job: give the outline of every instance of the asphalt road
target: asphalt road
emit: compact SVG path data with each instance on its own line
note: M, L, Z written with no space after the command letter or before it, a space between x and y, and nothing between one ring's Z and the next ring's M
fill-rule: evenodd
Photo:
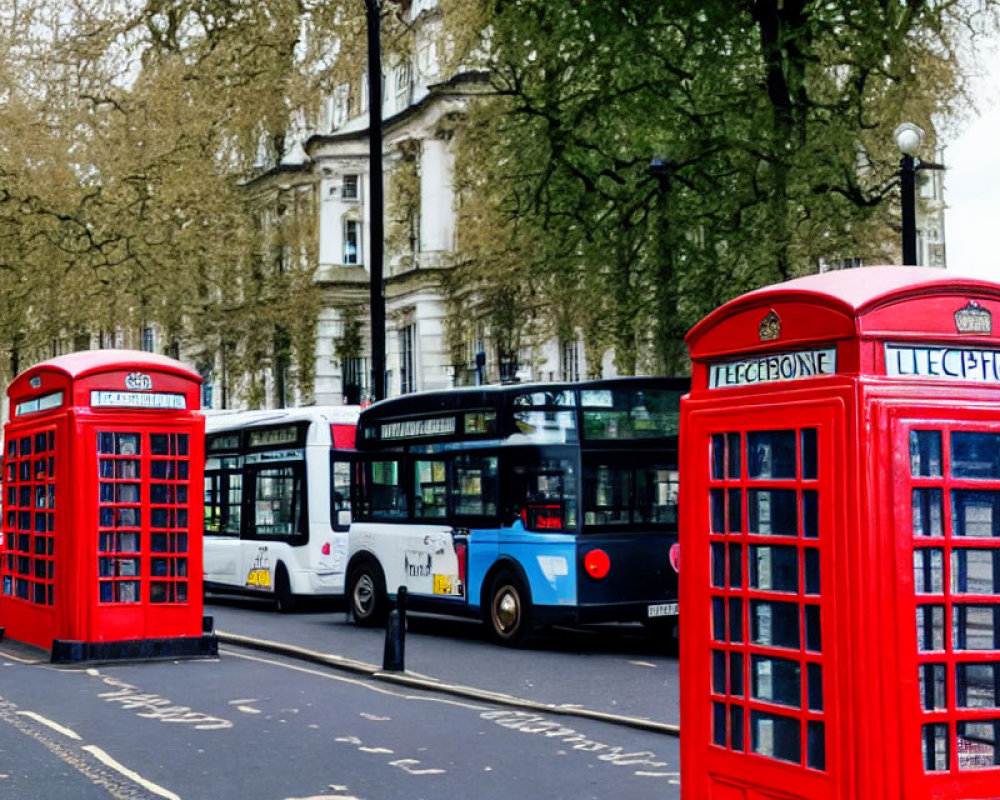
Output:
M404 646L406 674L451 686L460 686L552 706L588 709L600 713L675 726L679 725L678 659L667 654L667 646L655 633L639 625L611 625L576 629L560 628L540 632L522 649L503 648L485 639L481 626L475 622L409 614ZM217 632L293 646L378 668L382 667L386 636L384 630L359 628L342 612L314 611L284 615L271 612L267 603L241 599L214 598L206 604L205 613L213 617Z
M456 797L484 800L629 797L634 800L679 798L677 738L603 721L546 713L396 685L362 675L253 650L223 645L218 659L54 667L11 641L0 646L0 798L15 800L118 798L305 800L385 800ZM299 622L296 628L322 624L322 614L285 618L261 614L254 627L268 626L275 618ZM474 645L491 653L504 652L480 642Z

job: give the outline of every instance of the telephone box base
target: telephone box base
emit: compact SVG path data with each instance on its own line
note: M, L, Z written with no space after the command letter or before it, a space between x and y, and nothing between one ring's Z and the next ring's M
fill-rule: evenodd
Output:
M88 662L204 658L218 656L218 639L214 633L207 633L199 637L178 637L128 640L109 642L89 642L53 639L51 651L51 663L60 664Z

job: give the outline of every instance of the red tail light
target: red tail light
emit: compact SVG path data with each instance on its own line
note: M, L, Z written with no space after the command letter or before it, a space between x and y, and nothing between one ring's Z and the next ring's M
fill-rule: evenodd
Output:
M674 570L679 574L680 568L680 546L678 542L671 545L669 552L669 561Z
M584 567L588 575L595 579L603 579L608 573L610 569L610 559L607 553L600 549L595 549L588 552L584 558Z
M331 546L329 542L325 542L322 546L321 551L322 555L329 556L331 552Z
M466 580L468 553L468 545L467 541L461 540L455 540L455 551L458 563L458 576L463 588L466 584Z

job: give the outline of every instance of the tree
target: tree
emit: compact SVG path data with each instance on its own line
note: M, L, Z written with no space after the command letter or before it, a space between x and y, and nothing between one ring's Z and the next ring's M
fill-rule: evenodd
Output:
M308 183L281 173L275 181L246 181L262 158L273 164L287 154L286 132L314 105L333 72L316 55L338 28L332 21L347 3L314 4L310 10L290 0L255 3L227 2L81 0L66 8L39 0L29 0L4 18L4 35L12 54L0 78L8 87L0 120L4 141L16 144L0 156L0 173L10 177L6 217L0 209L0 233L7 241L9 287L0 285L11 309L0 332L3 342L46 356L48 342L85 330L133 330L152 324L163 332L167 351L204 351L203 361L221 351L224 370L249 375L249 393L262 403L262 369L269 368L277 377L276 394L291 361L298 363L293 375L306 395L311 391L317 298L311 282L315 261L315 203ZM326 30L304 39L310 20L330 23ZM17 311L16 297L32 298L35 308Z
M495 91L469 122L460 166L468 195L485 190L494 212L488 219L472 204L462 216L460 238L468 270L483 287L510 285L510 270L500 267L513 242L532 242L523 277L546 289L551 320L572 320L595 355L613 345L620 372L680 370L684 365L682 333L713 307L750 288L815 270L818 259L887 260L897 236L894 197L898 161L890 131L905 118L933 131L961 95L962 37L996 28L995 3L839 0L819 4L802 0L678 0L669 4L610 0L443 0L456 40L473 44L479 31L490 31L488 45L479 50ZM669 186L648 170L653 159L672 161Z

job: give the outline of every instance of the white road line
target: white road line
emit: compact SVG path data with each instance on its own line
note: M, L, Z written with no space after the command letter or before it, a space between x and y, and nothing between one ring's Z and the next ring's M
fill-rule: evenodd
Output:
M60 733L70 739L79 741L81 738L76 732L49 719L37 713L29 711L18 711L16 714L27 717Z
M308 674L332 681L352 684L369 690L375 693L407 699L448 705L480 711L485 710L486 706L481 703L466 702L449 698L442 698L402 692L396 689L375 685L368 679L362 679L333 674L328 671L306 667L248 654L220 646L220 652L228 656L275 666L290 670Z
M7 652L0 653L0 658L7 660L13 661L18 663L32 665L45 663L42 659L36 658L30 658L20 657Z
M179 796L148 780L118 762L99 747L91 745L81 748L85 751L90 753L102 763L151 792L168 800L182 800Z

